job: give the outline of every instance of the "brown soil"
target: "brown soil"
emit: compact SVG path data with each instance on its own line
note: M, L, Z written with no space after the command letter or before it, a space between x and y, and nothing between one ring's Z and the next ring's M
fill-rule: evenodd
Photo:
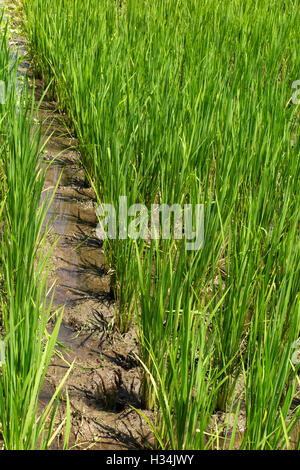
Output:
M55 284L52 311L63 309L63 320L58 339L63 346L57 346L57 354L53 357L40 398L41 408L49 402L54 391L74 360L74 366L66 382L71 404L71 429L70 446L75 448L110 449L134 449L150 447L153 439L150 427L137 411L141 406L141 369L135 356L138 352L137 334L134 328L122 336L114 328L114 302L110 295L110 277L105 266L104 253L100 242L95 235L97 221L95 213L96 201L92 188L87 186L84 170L81 163L77 139L68 131L63 115L57 110L57 105L47 94L43 99L38 115L43 127L45 137L49 137L44 154L43 166L47 168L46 178L41 203L53 195L53 200L45 221L48 226L47 244L49 248L58 239L52 252L48 280L49 287ZM26 73L33 79L24 39L15 33L10 45L22 59L19 71L21 76ZM35 79L35 97L37 104L45 90L43 80ZM66 413L65 400L61 399L58 422L62 420ZM61 448L62 440L60 435L53 448ZM147 417L153 419L152 414L144 410ZM59 180L57 191L52 194ZM49 324L49 333L54 328ZM48 294L50 301L53 291Z
M132 330L122 336L113 329L114 303L110 295L110 278L105 267L105 261L101 243L95 236L97 221L95 213L96 203L92 188L86 186L84 170L82 168L75 138L67 132L55 103L45 96L39 115L50 138L46 147L45 165L55 158L48 168L42 200L51 195L60 177L60 181L47 216L50 227L48 234L48 242L50 246L58 237L58 242L52 252L51 259L52 269L48 277L49 287L55 282L53 308L64 307L63 321L58 340L73 351L61 350L63 358L55 357L48 371L47 379L41 401L47 402L67 370L66 359L70 364L75 358L75 364L67 381L72 410L71 444L83 448L92 447L96 449L128 449L146 447L151 437L149 426L131 406L139 409L141 402L140 388L141 382L141 371L134 356L138 351L136 332ZM38 101L43 91L43 83L37 80L35 93ZM64 414L63 404L60 412Z

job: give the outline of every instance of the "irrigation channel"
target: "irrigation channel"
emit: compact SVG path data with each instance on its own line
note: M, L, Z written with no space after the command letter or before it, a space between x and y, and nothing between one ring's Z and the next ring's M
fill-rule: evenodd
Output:
M75 364L67 381L71 405L71 426L70 447L100 449L128 449L143 448L151 438L150 429L141 416L130 407L140 408L140 370L133 356L137 349L137 339L133 328L125 335L110 334L114 307L110 294L110 278L104 266L104 258L100 242L95 235L97 221L95 213L96 201L92 188L87 186L77 147L77 140L69 131L55 101L45 92L43 81L33 76L24 38L18 35L18 20L15 16L13 22L16 27L9 46L21 59L19 70L20 76L28 74L34 87L36 104L43 98L38 112L39 120L43 126L44 138L48 139L43 158L43 165L47 167L46 179L41 199L53 198L45 222L49 227L47 242L49 248L57 241L51 254L51 267L48 276L48 287L54 286L53 310L64 308L63 320L58 339L61 346L52 360L40 398L41 407L48 403L70 364L75 360ZM62 401L57 422L65 415L65 407ZM14 6L7 4L9 15L14 15ZM59 438L53 447L60 447ZM50 288L49 300L53 292Z

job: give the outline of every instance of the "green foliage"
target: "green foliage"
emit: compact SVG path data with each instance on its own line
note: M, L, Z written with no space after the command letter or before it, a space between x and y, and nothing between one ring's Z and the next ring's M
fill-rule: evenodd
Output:
M144 400L147 407L156 409L156 436L160 447L199 449L219 446L219 430L212 437L211 418L217 410L234 413L235 430L240 406L245 405L246 430L239 443L242 449L264 449L288 447L299 413L297 408L292 418L289 411L297 383L297 366L291 363L291 346L299 334L299 139L291 146L292 133L299 130L298 106L288 106L294 80L299 79L298 28L300 17L299 2L220 0L130 0L123 2L108 0L23 0L26 16L25 26L37 68L46 80L55 77L53 92L72 123L79 140L84 164L101 202L113 204L118 210L119 197L126 194L129 203L205 204L205 244L200 251L187 252L180 241L113 240L105 242L108 262L114 271L114 292L119 305L115 321L122 332L129 328L134 307L140 331L142 361L145 367ZM237 405L235 388L242 377L243 387ZM220 445L233 447L236 435L234 431L230 441Z

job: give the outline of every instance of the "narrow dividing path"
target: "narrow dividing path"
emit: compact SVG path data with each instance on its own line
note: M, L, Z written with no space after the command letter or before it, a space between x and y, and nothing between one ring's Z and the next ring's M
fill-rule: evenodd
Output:
M49 224L47 243L48 249L57 240L51 256L51 264L48 277L48 286L55 284L53 310L64 308L63 321L58 340L64 345L52 360L40 398L41 407L49 401L55 388L65 374L69 364L75 359L75 365L67 381L67 385L71 403L71 417L72 421L70 445L79 448L106 449L134 449L147 447L151 438L150 428L135 410L130 406L141 407L140 392L140 369L132 354L138 352L136 333L134 329L122 336L113 331L114 303L110 296L110 279L104 264L104 254L100 242L95 235L97 221L95 213L96 201L92 188L87 186L77 147L78 143L65 124L65 119L50 96L46 94L39 109L38 118L43 127L44 137L49 138L43 157L43 164L47 169L42 201L53 195L54 189L59 181L45 224ZM22 57L19 70L21 75L27 73L35 87L34 91L37 104L46 89L42 80L34 78L26 49L26 41L15 32L10 45L17 55ZM14 19L14 26L19 26L11 5L8 12ZM62 399L59 420L65 415L65 405ZM54 447L59 448L62 442L58 440ZM144 412L151 418L151 413Z

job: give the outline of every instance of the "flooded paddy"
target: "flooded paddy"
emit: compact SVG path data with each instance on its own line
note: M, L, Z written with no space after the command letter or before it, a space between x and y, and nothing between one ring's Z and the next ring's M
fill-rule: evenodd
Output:
M133 355L138 352L136 332L131 329L124 337L113 332L114 302L110 294L110 277L106 269L102 245L95 235L97 220L95 212L97 206L93 189L87 185L84 170L80 161L76 138L69 132L55 102L46 93L39 108L38 118L43 127L44 139L48 140L42 156L42 168L47 169L41 202L53 198L43 226L48 229L47 242L49 250L55 242L51 255L48 277L49 300L53 300L52 307L53 311L64 309L63 319L58 338L57 354L52 360L40 397L40 406L46 405L65 374L68 367L74 360L74 366L66 384L71 401L71 427L70 446L75 448L110 449L125 449L144 448L151 437L149 427L131 407L140 408L141 371ZM25 40L15 32L10 42L11 50L20 57L19 76L29 75L37 105L44 94L44 82L34 77L27 52ZM58 422L65 415L65 405L62 400L59 411ZM52 448L60 448L60 436ZM47 331L53 331L50 323Z

